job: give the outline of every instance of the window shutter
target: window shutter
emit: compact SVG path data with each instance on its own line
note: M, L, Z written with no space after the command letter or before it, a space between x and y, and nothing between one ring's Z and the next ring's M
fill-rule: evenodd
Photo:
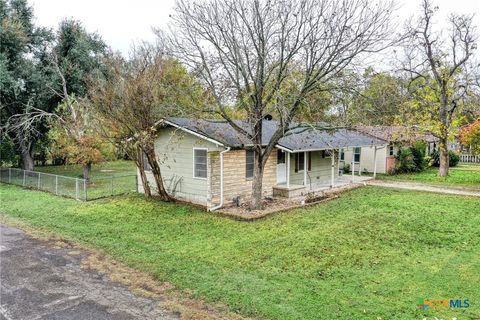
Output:
M311 171L311 152L308 152L308 171Z
M298 159L299 161L298 157L298 153L295 153L295 172L298 172L299 171L298 164Z

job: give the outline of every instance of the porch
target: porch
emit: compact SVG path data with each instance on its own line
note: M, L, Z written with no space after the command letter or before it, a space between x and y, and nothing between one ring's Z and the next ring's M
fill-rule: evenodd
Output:
M292 198L306 195L307 193L314 192L320 192L324 191L333 190L337 188L341 188L351 184L357 184L366 182L366 181L374 179L372 176L346 175L342 175L335 178L332 186L332 181L323 181L307 183L307 185L297 184L291 184L287 185L286 183L278 184L273 187L273 195L277 197Z

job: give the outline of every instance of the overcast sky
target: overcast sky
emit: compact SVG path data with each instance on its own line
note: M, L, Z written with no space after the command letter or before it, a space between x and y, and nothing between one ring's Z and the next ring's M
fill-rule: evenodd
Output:
M99 33L108 45L126 55L133 41L142 40L151 40L155 39L150 27L167 27L169 16L172 12L175 0L28 0L33 6L38 25L56 28L61 20L66 17L81 20L87 29ZM480 0L434 0L435 4L439 6L438 23L444 23L447 15L452 12L463 13L476 13L475 23L480 30ZM420 0L397 0L400 7L397 13L400 19L404 19L419 11Z

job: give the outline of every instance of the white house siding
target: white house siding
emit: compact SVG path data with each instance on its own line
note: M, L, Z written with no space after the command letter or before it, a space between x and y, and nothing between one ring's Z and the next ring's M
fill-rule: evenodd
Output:
M331 157L322 158L322 151L311 151L311 171L307 171L307 184L319 184L326 183L331 181ZM291 153L290 156L290 184L295 184L302 185L304 182L304 171L295 172L295 154ZM338 152L335 152L335 159L334 157L335 165L335 177L338 177ZM307 155L307 168L308 166L308 153Z
M373 173L374 169L374 146L362 147L361 146L360 163L355 163L355 172L359 171ZM387 144L382 146L377 146L377 153L376 157L377 169L377 173L386 173L386 161L389 150ZM345 155L341 165L342 169L344 164L349 164L351 170L351 166L353 154L353 148L345 148L344 151ZM397 151L397 147L394 147L394 155Z
M211 164L211 155L216 154L224 148L215 144L175 128L166 128L161 129L155 142L155 151L159 160L162 174L165 186L170 194L177 199L186 201L202 205L208 205L209 199L209 190L210 168L207 168L207 179L197 178L193 178L193 152L194 148L206 148L208 157L207 162L209 167ZM155 182L150 171L146 171L148 180L153 192L156 192ZM139 191L144 192L140 182Z

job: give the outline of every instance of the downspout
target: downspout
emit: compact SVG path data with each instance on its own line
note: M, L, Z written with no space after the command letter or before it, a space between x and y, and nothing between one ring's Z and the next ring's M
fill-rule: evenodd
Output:
M231 147L227 147L227 149L221 152L220 153L220 204L218 204L218 205L208 209L210 212L214 211L223 207L224 203L224 159L223 157L226 152L230 151Z

